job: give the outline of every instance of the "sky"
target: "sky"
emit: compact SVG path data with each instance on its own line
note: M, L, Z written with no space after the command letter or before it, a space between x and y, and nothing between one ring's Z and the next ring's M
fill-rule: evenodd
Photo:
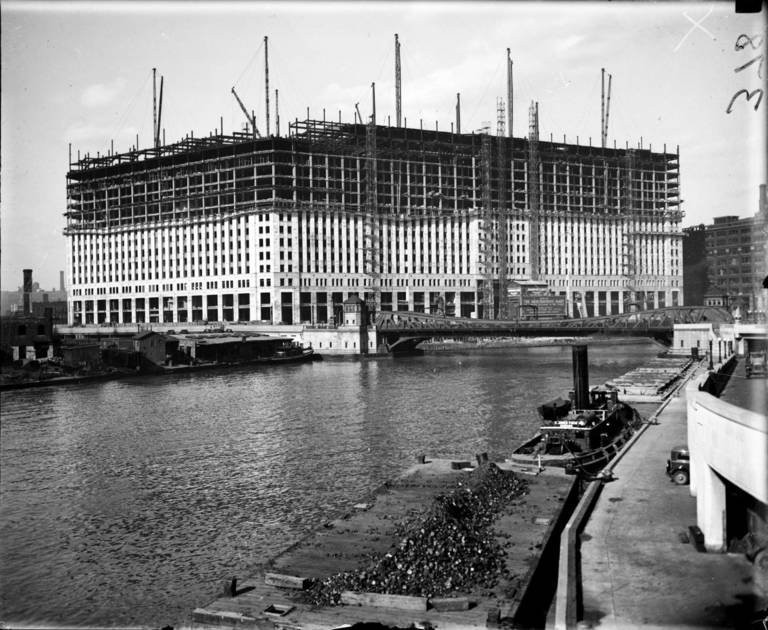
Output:
M164 78L162 124L168 144L190 133L201 137L224 125L224 133L242 129L245 119L230 90L233 86L265 130L264 36L268 37L271 125L274 132L274 88L278 88L281 131L285 135L288 120L321 117L352 122L355 102L366 119L371 112L371 82L375 83L378 122L395 121L394 37L397 32L401 46L402 110L408 126L447 130L455 119L456 93L461 93L461 125L464 132L496 125L496 97L506 98L506 49L510 47L514 68L514 136L527 136L529 102L539 101L540 138L600 144L601 67L612 75L608 144L650 147L654 150L680 150L681 186L685 225L708 223L720 215L752 216L757 210L758 186L766 181L766 99L744 94L764 86L767 67L753 60L766 52L766 14L735 14L732 2L557 3L553 2L293 2L49 3L26 1L1 3L0 235L2 289L15 290L21 283L22 268L31 268L42 289L58 288L59 270L65 269L65 219L68 154L107 152L112 141L117 152L128 151L139 136L140 149L152 142L152 67Z

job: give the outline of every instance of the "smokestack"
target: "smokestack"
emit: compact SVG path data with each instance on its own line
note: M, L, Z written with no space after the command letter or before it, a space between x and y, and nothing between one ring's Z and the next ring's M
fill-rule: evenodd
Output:
M32 279L32 269L23 269L23 313L28 315L31 311L31 305Z
M575 395L574 404L575 409L586 409L590 407L589 394L588 361L587 345L573 345L572 350L573 375L574 393Z
M65 279L64 272L62 269L59 273L59 277L60 283L59 290L63 292L65 289Z

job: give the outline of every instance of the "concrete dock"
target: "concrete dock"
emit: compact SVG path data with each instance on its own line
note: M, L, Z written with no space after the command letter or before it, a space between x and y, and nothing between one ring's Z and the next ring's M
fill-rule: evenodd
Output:
M649 426L614 468L615 480L605 484L581 535L581 584L583 599L583 615L578 627L609 628L699 628L744 627L753 613L766 607L765 595L753 581L752 565L744 555L698 552L691 539L689 527L696 524L696 500L690 494L689 486L676 486L666 477L665 468L670 448L687 442L685 389L683 387L658 416L658 424Z

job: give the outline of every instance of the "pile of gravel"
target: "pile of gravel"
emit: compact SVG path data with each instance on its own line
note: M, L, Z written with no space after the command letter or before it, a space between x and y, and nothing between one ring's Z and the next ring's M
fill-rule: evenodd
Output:
M420 518L399 523L396 530L403 537L399 545L383 556L373 557L368 568L336 574L314 584L306 593L311 603L324 606L338 604L343 590L426 597L437 597L459 592L469 592L478 587L489 589L496 584L504 564L504 552L495 539L492 526L496 517L509 502L527 492L527 483L511 472L502 471L493 463L481 466L458 482L450 492L436 497L428 512Z

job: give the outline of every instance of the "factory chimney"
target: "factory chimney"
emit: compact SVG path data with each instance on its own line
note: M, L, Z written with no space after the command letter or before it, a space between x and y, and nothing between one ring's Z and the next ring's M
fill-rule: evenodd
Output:
M59 279L60 281L59 286L59 290L63 292L65 289L65 280L64 271L60 269L59 275Z
M33 283L32 280L32 269L23 269L23 285L22 289L23 293L23 313L26 315L31 313L31 296Z

